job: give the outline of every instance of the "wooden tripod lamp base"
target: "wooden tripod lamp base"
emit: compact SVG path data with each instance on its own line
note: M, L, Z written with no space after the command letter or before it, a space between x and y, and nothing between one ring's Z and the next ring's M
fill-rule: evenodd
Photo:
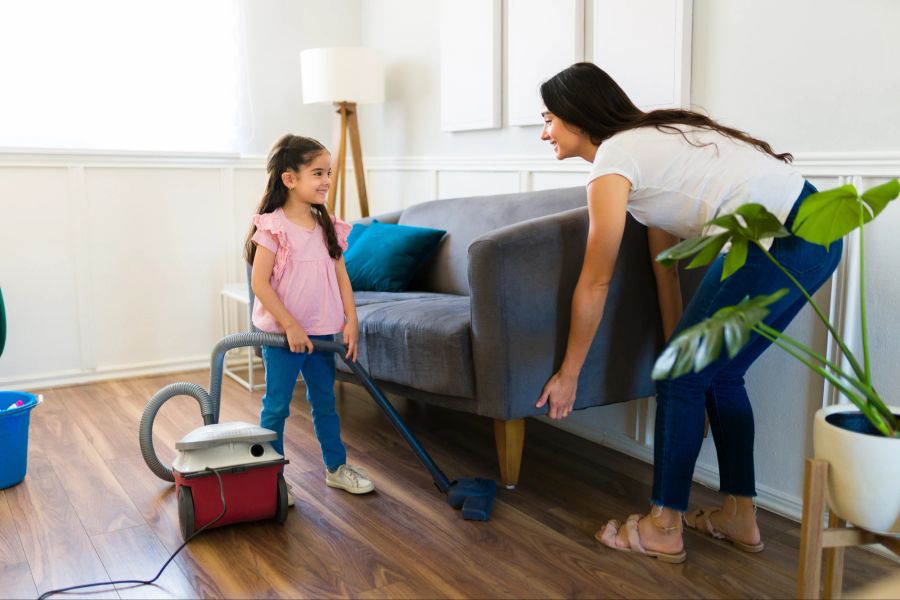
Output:
M346 170L347 138L349 133L350 149L352 155L361 217L369 217L369 211L357 115L357 105L353 102L334 102L340 117L340 128L337 159L333 167L332 185L329 190L327 201L327 206L330 213L337 215L341 220L345 218L346 199L345 195L346 181ZM335 212L338 189L340 187L340 200L337 213Z

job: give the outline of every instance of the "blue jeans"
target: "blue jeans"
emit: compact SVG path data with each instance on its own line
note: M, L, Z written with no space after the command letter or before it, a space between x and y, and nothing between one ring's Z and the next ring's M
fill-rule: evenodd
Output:
M749 343L730 361L723 346L722 357L698 373L689 373L676 379L657 382L657 404L655 428L653 503L682 512L687 510L693 472L703 439L704 407L709 419L718 458L721 491L731 495L752 497L756 495L753 454L754 436L753 414L744 383L744 373L771 343L763 337L752 333ZM781 333L807 302L800 291L756 246L751 244L745 265L724 281L720 281L724 259L723 255L713 262L676 328L676 333L709 317L723 307L736 304L745 297L772 293L782 288L788 288L788 294L772 305L764 322ZM840 262L843 241L837 240L827 249L792 235L774 240L770 252L811 294L827 280ZM789 231L801 201L817 190L807 181L785 224Z
M346 462L346 450L340 438L340 420L335 408L334 384L335 380L335 360L332 352L295 353L286 348L263 346L262 350L266 373L266 392L262 399L260 426L277 432L279 438L271 444L278 453L284 454L283 441L285 421L290 412L290 404L298 375L302 373L307 390L307 399L310 405L315 433L321 448L326 468L333 471ZM333 341L332 335L311 335L309 339Z

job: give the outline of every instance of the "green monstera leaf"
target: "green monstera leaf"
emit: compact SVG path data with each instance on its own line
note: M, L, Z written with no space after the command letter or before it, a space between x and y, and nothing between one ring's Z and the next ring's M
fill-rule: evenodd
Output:
M779 220L758 203L750 203L741 206L733 213L723 215L706 223L704 227L714 228L715 233L688 239L668 249L657 256L656 260L666 266L671 266L677 261L693 256L693 260L686 267L692 269L707 265L716 259L726 244L730 243L731 247L726 256L722 276L723 280L738 270L745 264L750 243L755 243L763 239L785 237L790 235Z
M676 378L689 372L699 372L720 357L723 344L730 358L734 358L749 341L752 328L763 320L770 312L767 307L788 293L788 289L781 289L769 295L763 295L752 298L746 298L736 305L720 309L714 315L695 325L686 329L674 338L657 360L652 371L653 380Z
M793 232L798 236L808 241L827 247L833 242L843 237L860 226L860 211L863 223L870 222L892 201L900 195L900 183L895 179L873 188L859 195L854 185L848 184L835 189L812 194L805 199L798 211L793 227Z

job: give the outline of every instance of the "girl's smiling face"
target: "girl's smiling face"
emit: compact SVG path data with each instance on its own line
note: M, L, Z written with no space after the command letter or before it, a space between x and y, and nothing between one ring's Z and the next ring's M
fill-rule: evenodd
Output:
M297 171L290 171L285 173L286 179L285 184L298 199L305 203L312 204L325 204L331 183L331 156L329 152L323 150L307 164L301 166Z

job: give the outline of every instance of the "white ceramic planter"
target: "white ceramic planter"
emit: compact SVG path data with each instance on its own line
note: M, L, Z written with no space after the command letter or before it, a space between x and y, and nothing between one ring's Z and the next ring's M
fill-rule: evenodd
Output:
M828 461L828 505L843 519L866 530L887 535L900 536L900 439L858 433L841 428L826 421L828 415L839 412L859 412L854 405L838 405L820 409L815 416L813 438L815 457ZM900 414L900 407L891 407L892 412Z

